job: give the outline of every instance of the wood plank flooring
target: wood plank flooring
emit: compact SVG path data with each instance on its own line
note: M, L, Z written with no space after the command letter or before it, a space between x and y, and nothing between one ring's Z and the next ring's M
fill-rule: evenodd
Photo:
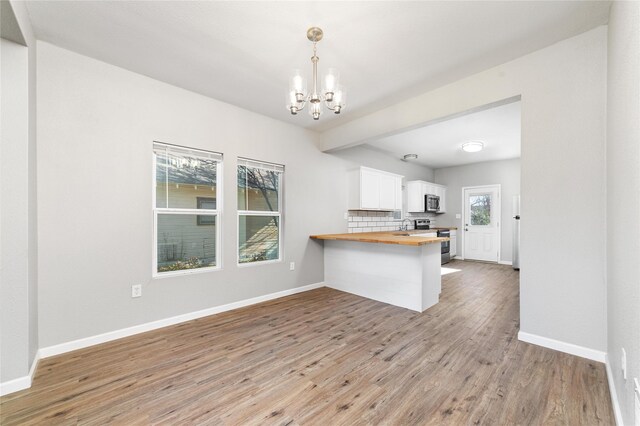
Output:
M422 314L326 288L319 289L96 346L41 361L31 389L0 398L0 421L1 425L28 424L182 424L352 425L356 424L413 425L433 424L534 425L614 425L604 365L518 341L519 295L518 273L507 266L455 261L445 267L458 270L444 276L441 302Z

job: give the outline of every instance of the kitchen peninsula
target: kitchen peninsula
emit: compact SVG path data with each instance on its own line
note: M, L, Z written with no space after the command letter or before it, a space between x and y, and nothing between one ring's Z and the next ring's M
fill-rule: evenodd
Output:
M441 244L449 238L420 236L425 231L399 231L397 232L371 232L367 233L314 235L309 238L324 241L324 261L325 283L329 287L372 299L421 312L438 303L441 290Z

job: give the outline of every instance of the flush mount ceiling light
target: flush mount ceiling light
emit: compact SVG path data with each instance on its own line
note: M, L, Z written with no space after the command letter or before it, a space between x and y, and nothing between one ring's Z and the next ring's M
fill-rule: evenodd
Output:
M311 58L313 69L313 84L311 93L307 93L306 81L299 70L294 70L294 74L290 81L290 86L287 95L287 108L293 116L304 109L307 102L311 103L309 111L314 120L319 120L322 111L321 104L323 101L327 109L331 110L336 114L340 114L341 110L345 107L346 94L343 88L338 84L339 75L336 69L329 68L327 74L324 79L321 93L318 93L317 70L317 66L319 58L316 54L316 44L323 38L323 31L317 27L308 28L307 37L313 44L313 55Z
M471 141L466 143L462 144L462 149L466 152L478 152L482 150L485 144L481 141Z
M416 160L418 157L418 155L416 154L405 154L402 159L404 161Z

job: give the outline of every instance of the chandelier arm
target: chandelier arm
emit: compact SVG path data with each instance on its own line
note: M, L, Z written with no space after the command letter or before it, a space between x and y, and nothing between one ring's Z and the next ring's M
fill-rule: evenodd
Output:
M330 110L333 111L335 111L337 107L337 105L333 107L332 108L331 103L325 100L325 107Z

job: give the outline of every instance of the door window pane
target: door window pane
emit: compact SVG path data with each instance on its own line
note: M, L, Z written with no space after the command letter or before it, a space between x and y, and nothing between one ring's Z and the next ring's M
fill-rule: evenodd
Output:
M239 218L239 263L245 263L279 259L279 218L271 216L259 216L241 215Z
M470 214L470 224L474 226L485 226L490 224L491 220L491 194L479 194L469 196Z
M279 196L278 198L280 176L279 172L240 165L238 168L238 210L247 211L279 211Z
M176 214L158 214L157 233L157 272L165 272L216 266L216 215ZM198 226L198 220L199 216L206 216L207 227Z
M158 152L156 156L156 207L163 208L186 208L191 209L196 208L194 201L197 197L210 198L216 199L216 176L217 162L209 159L169 152Z

